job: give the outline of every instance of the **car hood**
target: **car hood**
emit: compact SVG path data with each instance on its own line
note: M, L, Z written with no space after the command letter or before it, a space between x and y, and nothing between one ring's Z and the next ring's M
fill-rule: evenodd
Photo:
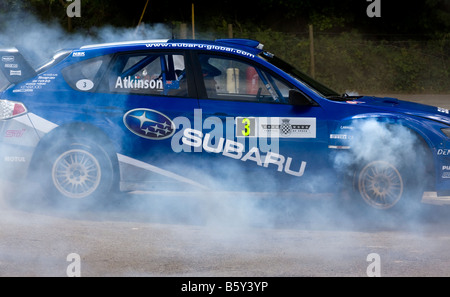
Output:
M378 97L364 96L356 99L347 101L347 103L354 104L360 104L366 107L376 108L377 109L393 113L397 113L409 115L428 119L444 123L450 125L450 113L448 109L424 104L401 100L396 98L386 97Z

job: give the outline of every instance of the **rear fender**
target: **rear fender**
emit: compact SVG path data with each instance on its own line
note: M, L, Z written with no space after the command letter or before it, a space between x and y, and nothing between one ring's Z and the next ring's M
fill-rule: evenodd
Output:
M34 169L38 169L39 164L43 157L50 147L59 145L59 142L67 142L71 139L75 139L80 140L85 139L90 142L94 143L108 155L112 162L114 167L114 172L118 173L119 167L117 157L117 153L111 141L108 137L102 130L95 126L84 123L73 123L59 126L44 136L37 146L34 154L33 155L30 167L32 173Z

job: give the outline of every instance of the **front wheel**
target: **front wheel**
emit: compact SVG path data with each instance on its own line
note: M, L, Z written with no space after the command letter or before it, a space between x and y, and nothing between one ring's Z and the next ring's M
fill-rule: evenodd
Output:
M376 209L388 209L392 208L398 204L404 194L404 179L398 169L393 165L385 161L373 161L364 166L355 176L355 182L356 190L368 205Z

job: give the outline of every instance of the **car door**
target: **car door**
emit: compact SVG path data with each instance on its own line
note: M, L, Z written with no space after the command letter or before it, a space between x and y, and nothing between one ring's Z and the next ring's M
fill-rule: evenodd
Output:
M121 127L116 131L111 131L111 137L118 142L119 158L121 169L121 188L125 190L173 190L179 186L200 186L189 177L190 164L195 162L187 153L179 150L179 145L175 143L177 130L193 125L194 112L198 107L198 101L189 66L189 61L184 51L142 51L121 53L115 56L103 80L102 91L108 93L107 102L101 103L115 110L114 115L111 120L116 126Z
M254 191L285 191L322 192L330 190L325 187L331 177L328 157L328 125L324 111L320 105L296 106L289 103L289 90L298 89L278 74L250 60L236 56L199 52L197 58L204 82L199 88L200 97L199 104L203 120L202 134L203 140L203 154L213 155L215 176L223 179L223 185L230 189L250 189Z

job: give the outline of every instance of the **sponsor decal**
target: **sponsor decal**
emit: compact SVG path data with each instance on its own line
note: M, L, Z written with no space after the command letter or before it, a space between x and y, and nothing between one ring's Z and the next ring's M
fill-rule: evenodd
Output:
M329 145L328 148L331 149L350 149L350 146L343 146L333 145Z
M262 155L260 149L257 147L250 148L248 152L244 154L245 150L245 146L242 143L220 137L217 144L214 147L209 145L212 136L208 133L204 134L200 131L189 128L184 130L182 140L183 144L194 147L202 148L209 153L220 153L224 156L243 161L254 161L258 166L267 167L272 163L272 168L276 168L280 172L284 172L291 175L299 177L303 176L307 163L306 161L301 161L298 169L293 170L292 168L293 159L274 152L269 152L265 155Z
M73 52L72 57L84 57L85 56L85 52L84 51L82 52Z
M22 75L21 70L10 70L10 76L20 76Z
M443 172L442 174L442 178L450 178L450 172Z
M94 83L91 80L87 79L82 79L76 82L76 86L79 90L86 91L90 90L94 87Z
M14 56L2 56L2 62L7 62L5 63L14 62Z
M355 128L351 126L340 126L340 129L347 129L352 130Z
M438 107L437 106L437 111L442 113L449 114L449 110L444 108Z
M344 140L353 138L349 135L343 134L330 134L330 139L342 139Z
M24 129L20 129L22 130L6 130L4 136L5 137L22 137L22 136L26 130Z
M129 76L124 78L118 76L116 81L115 88L117 89L157 89L161 90L163 89L163 85L162 80L146 79L137 79Z
M148 139L159 140L165 139L170 137L174 134L175 130L175 126L171 119L165 115L155 110L147 109L143 108L139 108L128 111L123 117L123 121L128 130L140 137Z
M443 165L442 168L442 170L450 170L450 165Z
M438 149L437 151L437 155L441 155L445 156L450 155L450 149Z
M33 89L15 89L14 88L13 93L18 93L29 92L33 92Z
M181 140L183 136L184 129L192 127L194 129L211 135L210 142L212 144L207 146L213 146L212 143L217 144L219 138L233 139L237 136L236 141L247 147L258 147L261 152L279 152L279 138L270 138L256 137L256 117L246 118L241 117L237 119L234 117L227 117L223 119L213 116L203 118L202 109L194 109L194 116L193 120L184 116L180 116L173 119L177 132L171 137L171 147L174 152L201 152L203 151L202 147L194 147L183 144ZM239 128L236 128L236 122L239 124ZM236 134L236 129L238 133Z
M269 118L260 118L258 136L261 137L300 138L316 138L316 118Z
M268 117L261 117L257 118L253 117L236 117L236 137L262 137L285 138L316 138L316 118L290 118Z
M34 89L40 89L55 80L55 79L58 75L59 74L49 73L45 73L47 74L40 75L36 78L32 80L32 81L20 86L20 89L16 89L12 91L14 92L33 92Z
M5 64L4 67L7 68L18 68L18 64L14 64L8 63L10 64Z
M4 159L5 162L26 162L25 157L21 156L5 156Z
M255 55L242 50L228 47L224 46L210 45L203 44L185 43L171 43L163 42L161 43L149 43L145 45L148 48L186 48L206 50L210 50L219 51L227 53L232 53L252 58L256 57L255 56Z

